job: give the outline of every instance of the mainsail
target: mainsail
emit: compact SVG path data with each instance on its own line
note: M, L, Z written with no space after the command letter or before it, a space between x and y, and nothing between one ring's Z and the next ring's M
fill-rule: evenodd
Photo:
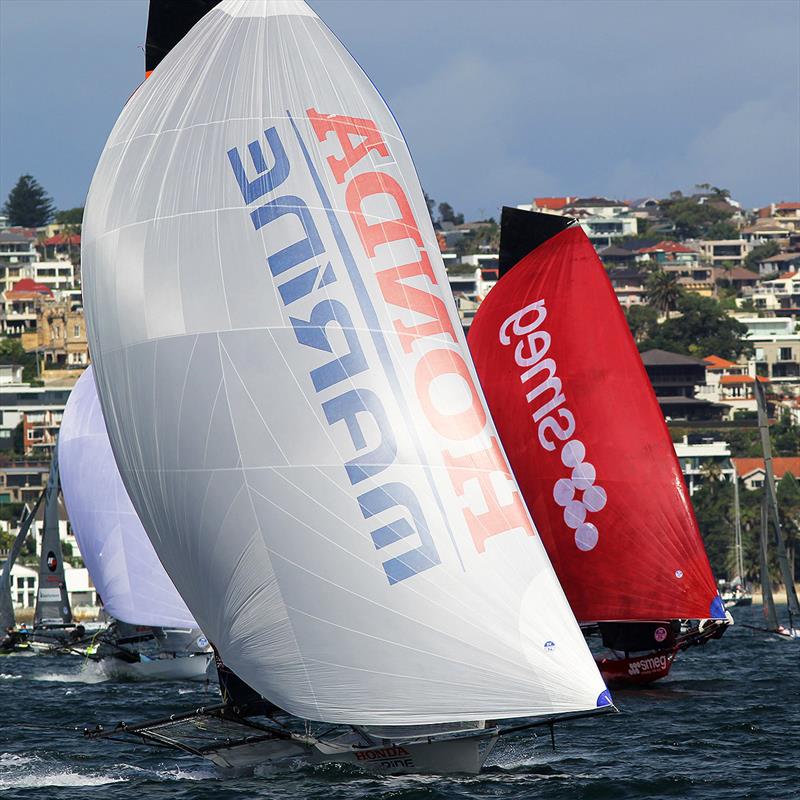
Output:
M15 539L4 563L2 573L0 573L0 629L4 630L15 625L15 617L11 590L11 571L17 559L46 492L45 489L38 497L33 507L21 522L19 531Z
M308 6L294 0L226 0L209 12L167 55L129 101L108 140L92 183L83 228L84 297L97 384L111 445L129 496L162 563L203 630L235 673L282 709L308 719L355 724L404 725L575 712L611 702L510 473L468 355L425 201L400 129L368 78Z
M95 387L92 366L79 379L69 397L62 420L58 445L62 491L72 528L88 571L108 613L118 620L139 626L172 626L196 628L195 621L161 565L126 493L112 453Z
M670 436L622 311L600 261L584 232L569 219L505 208L502 217L501 278L478 309L469 334L470 347L488 404L515 474L576 617L582 622L725 618Z
M54 447L47 485L45 491L43 531L41 545L38 591L34 617L34 625L38 626L44 623L68 624L72 622L72 615L65 580L63 557L60 538L58 498L60 486L59 481L58 450Z

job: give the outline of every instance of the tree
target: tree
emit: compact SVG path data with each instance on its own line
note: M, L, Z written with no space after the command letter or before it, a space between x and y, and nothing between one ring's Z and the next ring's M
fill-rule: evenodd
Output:
M727 574L732 544L733 494L733 484L714 475L707 475L691 498L705 547L713 573L718 577Z
M750 251L745 258L745 267L751 270L756 270L758 267L758 262L775 255L781 250L776 241L770 241L755 247Z
M669 319L669 311L675 308L678 301L683 296L683 291L674 274L669 274L661 270L655 270L648 278L646 289L646 299L649 306L665 314Z
M26 352L23 348L19 339L9 338L0 338L0 362L15 364L23 366L23 381L30 381L36 379L36 358L35 354Z
M450 222L456 225L463 224L464 220L463 214L456 214L452 206L448 202L443 202L438 204L439 217L442 222Z
M661 201L659 206L663 216L674 225L676 236L680 239L706 237L714 224L728 220L734 213L734 208L723 203L699 203L696 198L683 196L680 192L672 192L670 197ZM716 199L726 197L727 190L711 187Z
M55 221L62 224L66 224L76 226L80 226L82 223L84 211L84 207L77 207L75 208L55 211Z
M11 226L36 227L41 227L47 224L51 219L55 210L51 199L40 184L30 175L22 175L10 193L2 211L8 215Z
M657 326L639 346L643 350L655 348L701 357L714 354L723 358L736 359L742 354L749 351L749 345L744 338L747 331L746 326L726 314L721 305L713 298L687 293L678 300L677 309L681 314L680 318L669 319Z
M634 305L626 310L626 317L630 331L634 339L637 343L649 337L653 331L657 326L658 312L652 307L648 305Z
M800 428L792 422L791 417L788 411L784 411L771 428L770 433L774 449L777 455L788 456L800 456Z
M739 231L735 225L728 221L724 220L720 220L712 224L708 229L705 237L710 240L727 240L739 238Z
M786 540L786 544L793 576L797 579L797 569L800 565L799 561L796 557L797 544L800 539L800 485L791 472L786 472L779 482L777 488L777 498L782 530Z

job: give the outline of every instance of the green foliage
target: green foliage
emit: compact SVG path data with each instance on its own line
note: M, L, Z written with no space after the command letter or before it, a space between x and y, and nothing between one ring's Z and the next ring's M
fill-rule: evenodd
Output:
M714 225L728 220L735 213L733 208L705 202L701 204L694 197L685 197L679 192L673 192L669 198L660 202L660 208L663 216L675 226L675 234L679 239L694 238L706 238ZM718 189L716 195L721 198L728 195L727 190Z
M800 559L796 558L798 542L800 542L800 486L795 476L787 472L779 482L777 488L777 495L779 514L789 556L789 563L794 566L794 579L797 580L800 569Z
M654 308L648 305L633 305L625 311L628 324L635 341L638 343L648 338L657 327L658 313Z
M77 207L75 208L55 211L55 221L59 223L64 224L79 226L82 224L84 209L83 207Z
M8 503L0 504L0 520L17 522L22 512L23 504L19 503Z
M737 295L736 289L729 286L721 286L722 281L717 281L718 287L717 299L721 307L727 311L738 311L739 309L736 303Z
M27 382L33 380L36 375L36 358L35 354L26 352L18 339L3 337L0 340L0 362L23 365L23 381Z
M758 269L758 262L775 255L781 250L779 246L774 240L755 247L745 258L745 267L754 271Z
M770 429L770 436L774 453L783 456L800 456L800 427L792 424L789 412L784 412L776 421Z
M739 231L737 227L728 221L721 220L711 224L706 233L706 238L710 240L726 240L739 238Z
M0 531L0 550L7 552L9 550L10 550L16 537L13 533L7 533Z
M46 225L52 218L55 209L51 199L40 184L30 175L22 175L11 191L2 210L9 216L9 221L12 226L39 227Z
M657 310L668 315L670 311L675 309L683 294L683 290L674 274L667 273L661 270L654 270L649 277L646 286L646 297L648 305Z
M674 441L680 441L686 434L695 434L724 441L729 444L732 457L737 458L749 457L754 458L762 456L760 437L755 418L755 412L738 412L737 419L752 421L747 427L737 427L721 426L716 428L711 425L703 428L670 426L670 432ZM773 455L777 457L790 457L799 455L800 441L800 426L793 425L787 413L771 426L770 432Z
M734 555L732 547L735 511L733 489L733 484L725 480L707 479L692 497L692 502L709 559L715 576L732 576L735 570ZM748 491L740 485L740 514L742 529L743 558L747 579L757 582L759 574L759 546L761 507L763 490ZM800 538L800 487L792 474L788 474L778 483L778 510L791 562L793 553ZM770 575L776 583L780 580L780 573L775 554L773 549L770 559ZM800 566L800 559L794 558L795 570Z
M464 216L462 213L456 214L452 206L448 202L443 202L438 204L439 219L443 222L450 222L456 225L464 224Z
M677 310L681 313L680 317L666 320L655 328L640 344L640 350L655 348L700 357L714 354L724 358L735 360L750 349L743 337L747 331L747 327L727 315L722 307L715 299L689 293L682 296L677 303Z

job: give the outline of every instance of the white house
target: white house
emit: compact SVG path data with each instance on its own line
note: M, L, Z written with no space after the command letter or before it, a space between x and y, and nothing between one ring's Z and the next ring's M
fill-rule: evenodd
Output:
M726 480L732 480L734 470L731 464L731 455L729 443L722 441L716 441L711 438L695 435L684 436L680 442L675 442L674 447L691 496L714 470Z

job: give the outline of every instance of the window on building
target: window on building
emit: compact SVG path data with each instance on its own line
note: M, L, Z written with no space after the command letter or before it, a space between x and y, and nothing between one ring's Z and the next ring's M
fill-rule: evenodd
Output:
M80 325L75 324L73 328L73 336L76 337L80 337Z
M29 588L33 588L35 585L35 578L33 577L28 577L27 582L27 584Z
M780 352L779 359L782 361L788 361L792 360L792 347L781 347Z
M25 605L24 604L24 592L18 592L17 595L17 603L21 606Z
M24 588L24 578L22 577L18 577L17 580L17 588Z
M754 489L762 488L764 484L764 480L755 480L751 483Z

